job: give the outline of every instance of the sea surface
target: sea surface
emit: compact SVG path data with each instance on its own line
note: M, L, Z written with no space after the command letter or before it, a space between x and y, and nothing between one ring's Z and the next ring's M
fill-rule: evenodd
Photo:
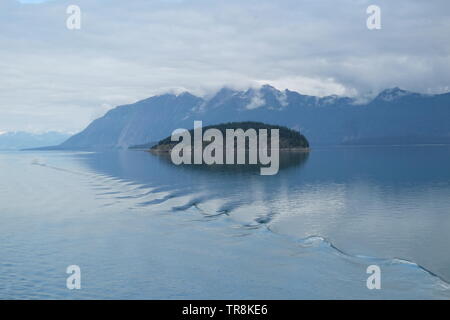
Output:
M87 152L0 152L0 299L392 299L450 299L450 146L393 146L376 147L314 148L308 155L299 153L282 155L282 167L276 176L260 176L258 168L241 166L233 167L175 166L165 158L141 151ZM72 264L81 268L81 290L70 290L66 287L67 269ZM366 283L368 276L367 267L378 265L381 271L381 290L368 290Z

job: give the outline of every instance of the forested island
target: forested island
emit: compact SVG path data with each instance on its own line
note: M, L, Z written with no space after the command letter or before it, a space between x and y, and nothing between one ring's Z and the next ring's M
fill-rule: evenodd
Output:
M227 137L227 128L235 131L241 129L247 138L246 140L245 149L248 149L249 143L248 138L249 130L254 130L259 141L260 139L260 133L265 131L266 129L268 141L271 140L271 133L273 129L277 129L279 138L278 147L279 150L288 151L297 151L308 152L310 146L308 141L304 135L297 131L284 126L273 125L260 122L245 121L247 122L231 122L214 125L206 126L202 128L202 134L210 129L217 129L221 133L223 137ZM169 152L180 142L176 141L172 141L172 135L161 140L150 148L151 152ZM189 135L191 138L191 146L194 147L194 129L189 130ZM215 140L211 139L213 141L206 141L202 139L203 149ZM267 148L269 151L272 147L270 142L267 142ZM224 140L219 143L225 147L226 144ZM235 139L234 146L237 147L237 139Z

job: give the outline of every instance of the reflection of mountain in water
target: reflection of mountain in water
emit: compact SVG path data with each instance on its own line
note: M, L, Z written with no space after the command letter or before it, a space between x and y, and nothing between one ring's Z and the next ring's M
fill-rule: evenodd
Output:
M245 168L223 166L218 168L187 165L176 166L167 159L139 151L88 153L76 155L81 165L97 176L105 177L105 184L99 191L101 197L111 197L111 203L119 201L132 208L146 208L163 212L168 210L185 215L193 214L200 219L215 219L245 228L262 228L266 226L273 232L298 238L319 235L330 240L339 248L350 254L361 254L386 258L400 258L416 262L446 279L450 279L448 268L450 257L447 251L449 223L448 217L450 181L450 173L447 169L450 156L450 149L446 147L401 147L357 148L317 148L308 155L291 153L281 157L283 171L274 176L261 176L258 171Z
M194 170L185 166L177 167L145 152L99 153L0 153L0 161L4 167L0 189L2 219L0 249L6 272L0 273L0 281L13 289L3 293L0 289L0 297L63 298L67 296L61 289L60 281L51 281L44 292L29 290L65 268L70 261L77 261L94 272L88 288L82 291L80 298L105 298L105 288L113 288L106 298L166 299L173 298L201 299L207 297L226 299L236 296L241 299L332 298L366 298L401 299L450 298L449 286L420 266L447 279L450 254L448 250L449 211L448 152L442 148L410 149L405 160L401 157L407 150L377 151L384 156L377 158L367 147L350 150L313 150L305 167L295 166L268 177L252 174L211 173L207 170ZM382 268L383 291L366 290L366 267L374 263ZM18 271L29 276L20 287L10 275ZM361 167L369 175L376 176L376 180L358 174ZM404 162L411 162L419 171L406 167ZM389 171L385 165L398 164ZM46 268L36 268L36 260ZM111 286L111 277L119 280ZM418 180L418 173L428 173ZM67 256L67 243L72 248Z
M282 169L276 176L261 176L258 171L246 166L221 166L217 168L197 165L173 165L169 159L138 151L81 154L79 157L88 170L105 179L104 184L96 177L95 186L98 197L109 198L112 206L120 204L137 211L167 213L193 218L193 223L206 222L216 225L229 225L239 234L250 235L255 229L291 237L303 245L302 239L317 235L330 241L331 245L346 253L345 259L362 255L388 259L399 258L415 262L445 279L450 279L448 268L449 255L446 250L449 224L448 214L449 174L445 167L450 154L450 149L443 147L402 147L398 148L348 148L316 149L310 154L287 153L281 156ZM412 270L409 265L395 264L403 274ZM323 241L314 244L327 247Z

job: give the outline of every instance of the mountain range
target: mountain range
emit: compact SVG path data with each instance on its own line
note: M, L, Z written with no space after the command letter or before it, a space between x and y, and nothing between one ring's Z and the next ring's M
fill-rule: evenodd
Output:
M69 138L70 134L58 132L34 133L27 132L21 131L15 132L4 132L0 133L0 150L18 150L28 148L36 148L51 145L59 144L63 142Z
M281 91L268 85L258 88L253 88L243 91L224 88L211 97L204 98L188 93L159 95L131 104L117 107L109 111L102 117L92 122L88 127L55 148L60 149L89 149L124 148L156 142L171 134L177 128L191 129L195 120L202 120L204 126L227 122L255 121L285 126L299 131L307 137L312 146L339 145L434 144L450 144L450 93L433 95L416 93L396 88L386 89L370 100L362 103L356 98L335 96L315 97L288 90Z

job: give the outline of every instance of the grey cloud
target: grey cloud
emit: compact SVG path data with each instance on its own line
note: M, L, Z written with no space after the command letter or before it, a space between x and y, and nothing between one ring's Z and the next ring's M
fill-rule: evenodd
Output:
M437 0L430 3L417 0L388 1L382 0L375 1L382 8L382 30L369 32L366 27L366 7L374 1L352 0L335 1L291 0L216 0L167 1L79 0L75 2L82 8L82 30L70 31L65 28L66 8L72 1L61 0L35 5L23 5L14 0L2 0L0 7L0 130L53 130L78 131L108 108L120 104L130 103L169 90L181 91L186 90L202 95L224 86L240 89L265 83L314 95L364 95L389 87L398 86L412 91L427 92L449 91L450 82L450 20L448 16L450 5L449 1Z

